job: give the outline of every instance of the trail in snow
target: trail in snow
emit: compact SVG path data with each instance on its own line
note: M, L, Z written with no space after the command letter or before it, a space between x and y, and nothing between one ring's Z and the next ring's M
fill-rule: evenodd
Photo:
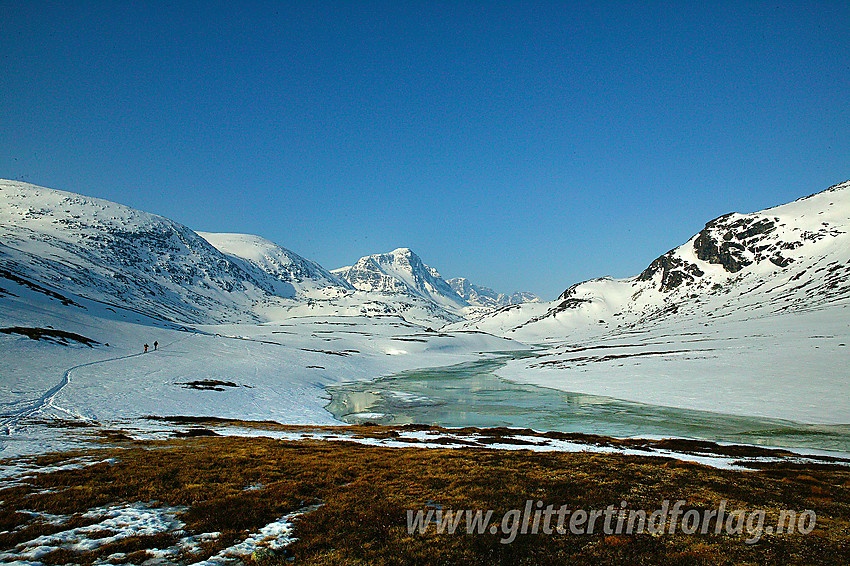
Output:
M138 352L138 353L98 360L77 365L65 370L59 383L47 391L32 404L6 416L0 423L0 429L4 435L10 435L15 431L15 427L22 421L31 417L48 408L53 408L67 414L73 418L81 420L89 420L83 416L54 404L54 399L71 381L71 373L76 370L104 363L133 358L154 352ZM189 337L173 341L160 347L158 351L162 350Z

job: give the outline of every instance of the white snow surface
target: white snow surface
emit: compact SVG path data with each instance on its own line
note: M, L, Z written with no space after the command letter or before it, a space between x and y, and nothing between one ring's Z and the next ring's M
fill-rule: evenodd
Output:
M234 545L203 561L197 562L192 566L216 566L242 563L241 558L249 556L260 547L276 550L282 549L296 540L293 534L293 520L302 515L318 509L318 504L300 509L264 526L256 533L252 533L241 542Z
M259 321L259 316L251 311L256 299L274 294L273 278L258 279L247 273L191 230L171 220L104 200L12 181L0 181L0 269L32 282L108 304L133 308L154 317L184 323L204 323L230 321Z
M247 263L246 271L255 268L266 274L270 275L283 283L291 285L296 295L309 296L314 290L335 287L348 290L354 289L348 283L332 274L316 263L306 259L270 241L258 236L246 234L196 232L203 238L234 261Z
M17 563L22 559L35 561L47 554L60 548L80 552L84 552L133 536L149 536L172 530L179 530L184 525L174 517L183 509L176 508L153 508L143 504L125 504L93 509L82 515L87 518L101 519L98 523L74 528L48 535L44 535L18 545L13 552L0 553L0 561L7 563ZM68 518L59 516L52 516L51 523L62 524ZM91 533L101 533L95 538L88 538ZM111 535L101 536L103 531L111 532Z
M183 535L172 548L151 548L146 551L153 556L146 564L172 564L181 553L198 551L203 541L217 538L221 533L203 533L187 536L183 529L185 525L176 516L186 508L158 507L140 503L132 503L92 509L82 515L86 518L98 519L96 523L41 536L20 544L8 551L0 552L0 562L10 564L41 564L40 559L49 553L61 549L77 552L89 551L133 536L149 536L169 532L179 536ZM213 566L241 564L245 558L261 547L278 550L294 542L292 520L319 507L310 506L288 514L264 526L255 533L250 533L240 542L203 561L196 562L194 566ZM69 520L68 516L37 514L39 519L55 525L62 525ZM124 554L112 554L105 563L115 564L124 558Z

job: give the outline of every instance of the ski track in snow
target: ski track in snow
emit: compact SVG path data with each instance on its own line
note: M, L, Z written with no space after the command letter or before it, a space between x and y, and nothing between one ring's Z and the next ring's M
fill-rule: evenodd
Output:
M71 383L71 375L73 371L83 368L105 363L138 357L153 352L139 352L137 353L88 362L71 367L64 372L59 383L40 396L33 404L9 415L0 423L0 427L5 435L10 435L16 430L16 426L22 421L30 418L48 408L54 408L78 420L90 420L85 417L54 404L55 397L67 386ZM188 337L173 341L160 347L160 351L178 342L188 339Z

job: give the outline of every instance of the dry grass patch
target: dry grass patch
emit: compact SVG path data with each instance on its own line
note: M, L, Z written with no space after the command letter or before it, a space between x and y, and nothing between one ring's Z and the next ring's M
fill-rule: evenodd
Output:
M0 491L0 528L16 534L0 535L0 548L9 548L52 527L17 511L26 510L77 517L93 508L139 501L153 506L185 508L177 516L185 525L186 534L221 532L221 536L203 544L198 552L178 556L177 561L197 560L213 555L282 516L312 504L323 505L295 521L298 540L264 563L324 565L336 564L421 565L454 564L738 564L849 564L850 556L850 469L842 466L775 464L756 471L721 470L671 459L610 454L503 451L475 448L442 449L388 448L345 442L287 441L220 436L144 442L117 442L114 448L98 451L96 459L110 458L109 462L38 475L25 484ZM500 544L501 535L407 534L405 510L440 505L445 509L493 509L496 517L511 509L521 508L528 498L575 509L601 509L627 500L630 509L656 510L664 500L687 499L689 508L712 509L725 499L729 508L766 509L769 525L781 509L815 509L819 523L813 534L766 536L756 545L745 544L742 536L718 535L519 535L512 544ZM60 549L49 556L49 562L90 564L117 551L142 561L150 557L143 551L174 545L176 534L164 533L157 538L130 537L83 554ZM358 427L358 435L389 435L385 428ZM62 463L63 454L44 458L53 465Z

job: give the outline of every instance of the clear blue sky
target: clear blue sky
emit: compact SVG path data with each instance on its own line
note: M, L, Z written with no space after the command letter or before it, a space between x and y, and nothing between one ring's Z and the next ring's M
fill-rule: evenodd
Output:
M499 290L528 289L551 299L571 283L594 276L636 274L658 255L686 240L710 219L732 210L747 212L788 201L850 178L850 2L689 2L643 3L449 2L66 2L29 2L0 2L0 105L0 176L105 198L164 215L199 230L256 233L332 268L396 247L411 247L446 277L462 276Z

